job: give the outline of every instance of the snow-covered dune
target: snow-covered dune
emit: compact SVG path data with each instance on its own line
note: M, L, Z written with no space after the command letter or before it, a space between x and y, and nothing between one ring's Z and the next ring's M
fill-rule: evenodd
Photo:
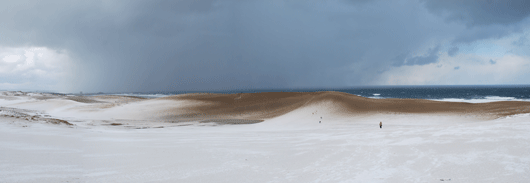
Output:
M74 122L78 121L82 122L91 121L91 124L99 123L103 124L107 123L134 124L151 125L149 124L166 125L187 122L214 122L220 124L250 124L282 116L296 110L326 103L325 109L331 112L335 116L356 116L394 113L405 114L442 114L479 117L483 119L493 119L518 114L530 113L530 102L514 101L506 101L487 103L469 103L447 102L412 99L372 99L339 92L282 92L260 93L226 94L188 94L149 99L129 96L69 96L65 95L3 92L0 98L0 106L33 111L55 118Z
M444 102L417 100L382 100L351 97L337 92L325 93L283 93L275 98L267 94L257 95L236 94L228 95L194 94L151 99L117 96L94 96L90 97L41 94L28 95L23 93L15 95L4 94L0 100L0 182L438 182L442 181L463 182L524 182L530 179L530 132L530 115L524 113L507 116L502 111L525 111L524 103L492 103L488 105L448 105L450 109L442 112L438 106L446 106ZM415 107L415 111L399 108L406 103L430 108ZM468 107L473 108L460 112L451 110ZM218 125L226 124L249 123L244 125ZM381 121L384 127L378 128Z

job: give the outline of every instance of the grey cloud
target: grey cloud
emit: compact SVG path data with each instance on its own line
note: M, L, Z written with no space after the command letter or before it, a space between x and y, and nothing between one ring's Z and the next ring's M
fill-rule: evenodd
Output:
M459 49L458 47L452 47L452 48L448 50L448 55L452 57L456 55L458 53Z
M344 0L344 2L353 4L354 5L363 5L369 2L373 1L375 0Z
M493 65L494 64L496 64L496 61L495 61L491 59L490 59L489 63Z
M498 39L506 36L511 34L515 32L519 32L521 31L520 27L516 27L512 26L508 27L501 25L493 25L482 28L479 28L475 27L461 32L460 34L455 36L453 43L471 43L478 40L487 39L491 38Z
M465 24L467 28L459 34L455 36L453 43L470 43L479 40L493 38L501 38L516 32L520 32L524 29L524 25L529 21L530 11L530 1L522 0L490 0L486 1L476 0L461 1L457 0L440 1L432 0L425 0L424 3L429 11L441 17L443 17L449 22L455 22Z
M458 67L454 67L454 70L459 70L460 68L460 66L456 66Z
M392 66L397 67L401 66L405 63L407 56L407 54L403 53L398 55L397 56L392 59L391 58L392 64Z
M525 34L524 36L522 36L517 40L513 42L512 41L512 45L517 46L524 46L528 45L529 40L528 39Z
M32 45L67 51L76 66L70 69L74 76L68 79L72 91L159 91L299 87L341 87L374 84L381 72L400 65L422 65L437 62L441 40L459 39L460 35L473 35L478 32L489 32L479 27L467 30L463 25L447 24L444 19L430 13L424 4L413 1L311 1L224 1L208 0L186 1L56 1L4 1L0 3L0 23L0 46L11 47ZM428 42L434 42L435 47L430 49L425 56L412 57L412 50L420 50ZM488 33L474 39L485 38L492 34Z
M436 47L429 49L428 54L424 56L418 56L407 59L406 60L404 63L404 65L424 65L437 62L439 57L438 54L438 53L440 49L440 45L436 46Z
M443 1L433 0L425 0L426 7L433 12L442 15L448 14L446 18L449 21L459 21L463 22L468 26L481 26L495 24L507 25L516 23L521 21L530 15L530 1L524 0L464 0L466 1L458 0L447 0Z

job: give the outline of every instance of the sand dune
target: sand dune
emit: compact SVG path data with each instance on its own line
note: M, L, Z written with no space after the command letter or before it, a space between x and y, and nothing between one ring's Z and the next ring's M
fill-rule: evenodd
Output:
M325 110L336 116L368 115L386 113L404 113L408 114L427 113L443 113L457 115L471 115L485 119L491 119L523 113L530 113L530 102L511 101L484 103L447 102L415 99L374 99L361 97L347 93L326 91L328 92L279 92L257 93L221 94L204 93L184 94L152 99L138 97L106 95L96 96L71 96L56 94L35 94L19 92L2 92L2 106L48 112L53 116L59 119L88 119L101 120L110 123L118 121L122 123L141 121L145 123L161 122L165 123L170 122L174 123L183 122L215 122L221 124L246 124L255 123L281 116L297 109L326 103Z
M500 102L476 104L405 99L371 99L338 92L222 94L188 94L152 99L118 96L72 96L45 94L14 93L0 94L0 178L1 182L255 182L438 182L442 181L463 182L524 182L530 179L529 130L530 113L505 117L511 114L528 113L530 102ZM256 123L251 125L217 125L222 124L243 124ZM491 121L478 118L498 118ZM379 121L383 121L383 128L379 128Z
M285 114L298 108L325 102L333 104L329 108L337 115L373 114L376 113L440 113L463 114L471 114L478 115L485 118L494 118L523 113L530 113L530 102L509 101L486 103L476 103L448 102L414 99L373 99L340 92L329 92L281 92L259 93L223 94L197 94L179 95L165 98L163 99L186 100L190 100L200 102L199 104L188 109L188 113L183 115L169 115L168 118L237 118L258 120L276 117Z

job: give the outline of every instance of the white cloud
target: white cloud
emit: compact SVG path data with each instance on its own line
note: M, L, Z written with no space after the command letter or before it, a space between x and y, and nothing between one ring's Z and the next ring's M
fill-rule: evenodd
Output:
M20 58L22 56L18 55L8 55L4 57L3 60L5 62L10 63L17 62Z
M44 47L24 47L12 48L0 47L0 58L3 58L4 62L0 62L0 90L38 90L61 91L65 90L64 81L67 76L71 61L66 51L58 50L54 50Z
M407 85L484 85L507 84L530 84L530 71L530 53L527 45L517 45L512 43L529 35L530 31L524 31L502 38L493 38L481 40L470 44L461 44L457 45L459 51L450 57L447 52L439 52L439 58L437 62L425 65L421 65L393 67L381 73L374 84Z
M26 53L24 55L26 58L26 65L34 65L34 54L35 56L34 52L30 51L27 51L26 49Z
M21 87L25 87L29 84L27 83L10 83L6 82L4 83L0 83L0 91L5 90L20 90Z
M440 56L439 62L420 66L421 65L395 67L381 74L377 84L402 85L472 85L517 84L530 84L530 71L530 57L508 54L501 57L494 58L472 54L459 54L453 57L444 54ZM495 63L490 61L495 59Z

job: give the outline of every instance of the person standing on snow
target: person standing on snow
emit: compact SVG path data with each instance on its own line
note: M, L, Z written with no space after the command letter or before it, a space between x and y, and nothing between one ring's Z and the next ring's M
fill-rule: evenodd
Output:
M379 124L380 128L382 128L382 124L381 120Z

